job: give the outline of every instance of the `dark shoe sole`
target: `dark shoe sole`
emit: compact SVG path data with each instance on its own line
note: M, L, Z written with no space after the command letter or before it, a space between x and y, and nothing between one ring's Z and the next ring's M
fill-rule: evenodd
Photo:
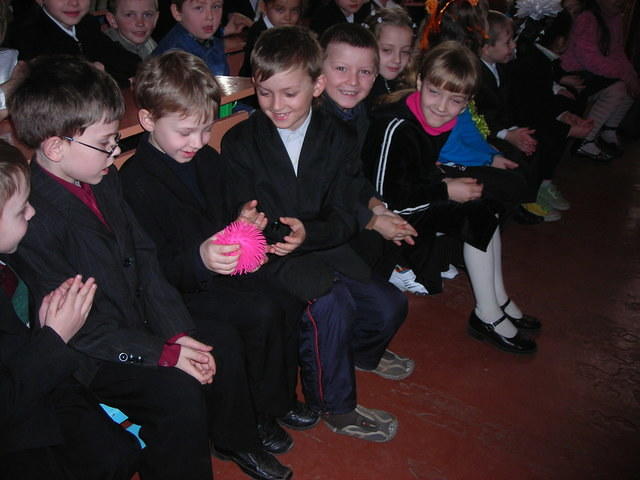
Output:
M320 417L318 415L318 417L312 424L300 426L298 425L291 425L281 420L282 419L277 419L277 421L282 427L293 430L297 431L301 431L308 430L316 426L320 421Z
M246 474L252 478L258 480L263 480L266 478L260 475L254 471L245 467L241 464L235 461L233 457L223 454L214 448L211 448L211 451L214 457L224 461L230 461L234 463ZM293 473L291 470L288 475L284 477L281 477L277 480L285 480L292 479Z
M527 355L535 353L538 349L536 348L527 351L519 350L515 350L507 348L503 345L493 341L481 333L468 326L467 331L471 337L481 341L485 341L489 343L493 346L499 349L508 353Z

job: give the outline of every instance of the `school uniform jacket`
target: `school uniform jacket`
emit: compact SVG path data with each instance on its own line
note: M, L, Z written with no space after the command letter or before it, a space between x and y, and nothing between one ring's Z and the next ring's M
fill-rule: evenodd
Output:
M490 139L495 138L495 136L500 130L509 128L516 125L516 120L509 106L510 93L509 88L510 79L508 75L508 70L505 65L497 64L497 69L500 76L500 83L499 87L496 80L490 69L480 60L481 69L481 73L478 91L474 97L478 111L483 115L490 129ZM522 127L527 125L518 125Z
M330 0L323 6L318 8L311 19L310 28L318 34L318 36L321 36L323 32L333 25L341 23L347 23L347 20L344 14L335 2L334 0ZM365 3L354 15L354 24L360 24L370 15L372 8L369 3Z
M411 216L427 210L434 201L448 201L447 187L443 181L444 175L437 167L435 163L439 156L440 151L449 137L449 132L434 136L427 133L406 105L406 99L384 106L375 112L362 153L364 173L373 183L377 191L385 200L393 211L404 216Z
M88 13L76 26L76 33L77 41L56 25L40 6L35 6L30 12L25 21L9 31L7 44L19 51L20 59L29 60L41 55L59 54L80 55L92 62L96 61L100 62L105 66L105 70L122 86L128 86L130 77L134 76L140 60L138 56L126 50L101 32L101 28L96 18Z
M219 274L206 270L199 253L201 243L235 219L235 215L229 215L232 209L223 207L223 187L224 175L218 153L210 147L204 146L191 161L197 172L197 180L205 201L202 205L192 192L170 168L162 157L164 154L152 146L145 135L139 144L135 155L125 163L120 173L125 196L143 226L157 245L159 259L168 280L181 292L188 293L209 290L211 279Z
M78 368L80 361L79 355L71 350L51 328L45 327L32 332L21 322L15 313L11 301L0 290L0 455L7 452L59 444L62 440L62 436L53 405L49 393L62 382L71 378L72 373Z
M336 271L362 281L369 280L370 272L364 261L346 244L358 230L356 212L360 191L350 187L358 176L360 166L355 132L345 128L338 120L314 108L300 154L297 176L275 126L263 112L257 111L248 120L237 125L225 135L222 145L222 157L227 168L230 204L238 207L249 200L258 199L258 207L272 221L282 217L296 217L304 223L307 237L300 247L285 257L273 256L264 267L272 271L284 287L302 299L309 300L329 292Z
M92 187L98 205L107 223L108 227L81 201L48 175L36 162L31 161L32 175L30 201L38 213L30 222L28 231L12 261L18 273L29 286L35 305L40 305L43 296L57 287L62 281L79 273L85 278L94 277L98 287L92 308L85 324L69 343L75 349L85 354L82 369L76 376L81 382L90 382L97 369L97 361L131 363L147 366L157 366L165 341L179 333L192 333L194 325L177 291L165 280L157 260L155 246L139 225L131 210L124 200L115 167L111 167L100 183Z

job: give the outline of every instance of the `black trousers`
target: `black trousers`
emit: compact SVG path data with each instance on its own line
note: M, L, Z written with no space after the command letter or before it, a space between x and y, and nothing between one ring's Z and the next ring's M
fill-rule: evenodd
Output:
M143 480L172 480L176 479L211 480L213 473L207 431L206 408L201 385L194 378L174 367L142 367L133 365L104 362L100 367L89 387L100 401L123 411L132 422L141 425L140 436L146 444L140 456L139 472Z
M62 440L60 444L19 451L0 456L2 479L13 480L129 480L138 467L140 448L136 439L119 425L112 421L99 406L97 401L85 387L73 381L69 381L54 390L49 399L54 405Z
M284 415L291 407L294 399L297 374L297 336L298 324L304 305L290 294L269 284L258 274L236 276L221 276L213 281L209 290L185 296L185 302L196 322L199 339L212 345L217 365L217 372L213 384L207 388L207 399L211 425L211 436L215 445L235 451L251 451L261 448L257 432L257 418L259 414L275 417Z

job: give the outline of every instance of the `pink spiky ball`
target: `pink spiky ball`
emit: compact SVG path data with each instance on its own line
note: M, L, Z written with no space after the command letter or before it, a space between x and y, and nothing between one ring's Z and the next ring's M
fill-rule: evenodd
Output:
M238 262L235 269L230 275L237 275L251 272L257 269L261 264L265 255L266 247L266 240L262 232L255 225L239 221L230 224L224 229L216 235L215 243L223 245L239 244L239 253Z

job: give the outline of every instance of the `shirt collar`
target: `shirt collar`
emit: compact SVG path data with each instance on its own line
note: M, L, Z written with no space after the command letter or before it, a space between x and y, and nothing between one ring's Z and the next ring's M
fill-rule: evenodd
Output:
M268 30L269 29L274 28L274 26L272 22L271 22L266 14L264 14L262 18Z
M77 41L78 40L76 36L76 29L75 25L70 28L70 29L65 26L50 14L44 6L42 8L45 14L57 25L67 34L72 37Z
M308 114L302 125L295 130L276 128L279 134L283 140L292 140L300 137L304 137L309 126L312 112L312 109L310 109Z
M553 61L559 59L559 55L543 46L538 43L534 43L535 47L543 53L549 60Z

